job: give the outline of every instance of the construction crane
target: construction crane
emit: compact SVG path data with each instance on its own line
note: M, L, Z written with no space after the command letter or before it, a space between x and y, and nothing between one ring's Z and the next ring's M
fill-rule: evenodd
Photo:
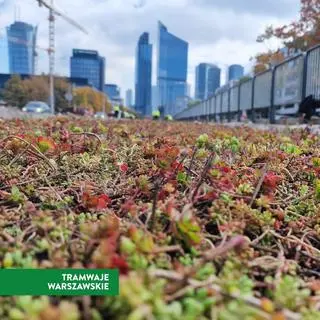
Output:
M83 32L89 34L82 26L59 10L54 7L54 0L50 0L50 3L48 3L48 0L36 0L36 1L40 7L46 7L49 11L49 47L48 51L49 57L49 67L50 95L49 100L52 113L53 115L55 110L54 87L54 82L55 60L55 16L61 17L63 19L71 25Z

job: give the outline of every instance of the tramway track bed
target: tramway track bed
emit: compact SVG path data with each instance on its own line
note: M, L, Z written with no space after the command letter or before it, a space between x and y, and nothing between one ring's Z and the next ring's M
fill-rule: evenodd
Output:
M307 129L279 132L258 130L243 126L237 128L201 124L142 120L132 121L102 121L58 117L42 120L11 120L0 123L0 268L50 268L118 268L120 273L120 295L113 297L0 297L0 319L60 319L64 320L95 319L224 320L250 319L273 320L315 320L320 318L320 138Z

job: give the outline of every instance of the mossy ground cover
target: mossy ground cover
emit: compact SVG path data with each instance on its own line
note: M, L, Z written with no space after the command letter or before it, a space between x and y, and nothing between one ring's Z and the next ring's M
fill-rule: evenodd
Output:
M245 127L236 128L188 123L140 121L119 121L103 122L65 118L55 118L47 120L13 120L0 122L0 262L2 268L118 268L120 272L120 296L113 297L0 297L0 319L74 320L78 319L189 320L215 319L220 320L255 319L268 320L297 319L311 320L320 318L320 138L306 129L283 133L256 130Z

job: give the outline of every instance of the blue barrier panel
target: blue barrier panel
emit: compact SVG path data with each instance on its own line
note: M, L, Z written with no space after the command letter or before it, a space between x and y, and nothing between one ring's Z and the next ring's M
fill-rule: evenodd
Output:
M201 105L199 104L200 105L196 105L191 111L191 113L192 117L196 117L199 116L200 110Z
M193 106L190 110L190 117L193 117L195 113L196 107L197 106Z
M229 107L229 91L227 90L223 92L222 93L222 113L228 113Z
M254 82L254 109L265 108L270 107L271 101L271 97L272 75L272 70L269 70L256 76Z
M197 116L202 116L203 114L203 102L202 100L198 106L198 109Z
M238 100L239 86L235 86L230 89L230 111L233 112L237 112L238 110Z
M240 110L242 111L247 110L251 110L252 106L251 107L252 101L252 83L253 79L249 80L240 84Z
M320 47L316 47L316 48L310 50L307 54L307 58L306 64L307 68L306 73L306 87L305 92L306 96L313 94L315 98L320 99Z
M303 81L303 76L304 56L300 55L286 61L275 67L274 82L274 93L273 102L274 106L288 105L298 103L301 101Z
M191 107L191 108L187 110L185 117L188 119L192 117L193 107Z
M205 100L205 115L206 117L209 113L209 100L207 100L209 99Z
M217 103L216 105L217 100L215 96L211 98L212 103L211 101L212 111L212 115L215 115L217 111Z
M221 94L217 94L216 99L216 114L220 114L221 112Z
M216 100L214 96L210 98L210 110L209 114L211 115L215 115L215 100Z

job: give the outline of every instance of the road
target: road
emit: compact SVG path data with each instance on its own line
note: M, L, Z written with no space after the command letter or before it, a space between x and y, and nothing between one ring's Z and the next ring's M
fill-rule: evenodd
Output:
M272 131L274 130L278 131L282 131L290 129L298 129L296 128L303 129L309 127L314 134L320 134L320 125L318 124L311 125L301 124L286 125L278 124L274 125L268 124L260 124L246 123L233 122L229 123L225 123L222 125L234 127L241 126L247 126L258 129L263 130L268 130ZM0 119L28 118L46 118L50 116L50 114L32 114L23 112L17 108L0 106ZM213 121L211 124L214 125Z
M4 119L23 118L46 118L51 115L45 114L32 114L23 112L17 108L12 107L8 107L0 106L0 118Z

